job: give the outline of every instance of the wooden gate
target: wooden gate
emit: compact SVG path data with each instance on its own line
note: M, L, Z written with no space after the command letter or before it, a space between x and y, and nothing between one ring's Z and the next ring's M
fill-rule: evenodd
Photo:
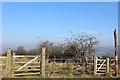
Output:
M40 56L36 55L15 55L15 53L13 53L13 70L14 68L13 72L13 76L17 76L28 75L38 75L36 74L40 75Z
M107 59L94 57L94 75L97 75L104 74L104 75L109 73L114 74L115 73L115 69L113 67L116 65L114 63L116 62L114 60L116 59L112 59L106 58Z
M39 54L27 55L29 54L23 55L12 53L12 51L9 47L7 50L7 56L3 57L0 57L1 60L4 58L4 62L3 60L4 64L3 63L1 64L0 65L0 69L1 67L0 72L1 72L0 74L2 74L2 77L13 77L18 76L29 75L33 76L34 75L41 75L43 78L45 75L45 48L42 48L42 52L38 55Z

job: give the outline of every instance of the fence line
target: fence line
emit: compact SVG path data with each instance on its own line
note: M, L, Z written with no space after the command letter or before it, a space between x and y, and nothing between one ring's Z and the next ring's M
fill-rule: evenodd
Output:
M81 66L82 62L81 64L79 59L73 60L75 59L46 59L45 61L45 48L42 48L42 51L40 55L19 55L11 52L13 51L10 49L7 50L7 56L0 56L0 59L6 59L6 64L0 64L0 65L4 66L3 65L5 66L5 70L8 71L7 74L8 75L10 75L6 77L11 77L23 75L42 75L44 78L45 74L45 66L46 66L45 64L46 60L49 64L49 61L54 62L56 66L56 63L63 63L63 60L65 64L73 63L71 64L76 66L77 65L78 67ZM108 72L115 71L111 68L114 66L115 66L115 59L111 59L107 58L106 59L102 58L94 57L91 62L89 61L85 63L86 67L86 70L89 70L89 66L91 69L92 67L94 68L90 70L93 71L94 75L103 74L110 73ZM23 59L28 59L26 60L21 60ZM58 67L60 66L58 65L57 65Z

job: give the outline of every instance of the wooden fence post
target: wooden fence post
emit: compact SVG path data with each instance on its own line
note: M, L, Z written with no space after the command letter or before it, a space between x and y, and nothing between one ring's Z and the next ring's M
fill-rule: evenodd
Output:
M12 68L12 51L9 47L7 50L7 52L6 65L6 75L7 77L11 77L12 75L12 70L11 72Z
M106 61L107 61L106 66L106 73L109 73L109 58L107 58Z
M45 77L45 52L46 48L42 48L41 59L41 73L42 77Z
M15 62L15 56L14 58L15 54L14 52L13 55L12 59L13 57L12 62L12 75L14 78L14 74Z
M1 58L0 59L0 65L1 63L0 68L0 80L1 80L2 76L2 58ZM0 54L0 58L1 56Z
M114 29L114 40L115 52L115 75L118 76L118 51L117 38L116 29Z
M98 74L97 73L97 58L98 57L94 56L94 75Z

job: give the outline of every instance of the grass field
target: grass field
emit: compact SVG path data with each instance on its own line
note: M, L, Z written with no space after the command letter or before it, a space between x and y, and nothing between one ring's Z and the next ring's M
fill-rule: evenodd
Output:
M90 74L83 74L79 71L83 69L82 68L80 69L74 70L66 68L68 67L67 65L63 65L59 64L55 65L54 63L50 63L52 64L47 64L46 69L46 74L45 78L120 78L120 68L119 70L119 76L117 77L110 75L100 76L102 75L95 75L97 76ZM17 78L41 78L43 77L39 75L35 75L33 76L21 76ZM70 64L69 67L69 68L71 68ZM59 67L56 66L58 65ZM120 67L120 65L118 66Z
M116 78L116 77L109 74L109 75L102 76L100 75L94 76L96 75L90 74L84 74L84 68L80 66L78 68L74 68L77 67L72 65L74 64L69 64L55 63L46 63L46 74L45 78ZM34 75L32 76L19 76L15 78L42 78L42 76L40 75ZM119 67L119 74L118 78L120 78L120 64ZM3 60L2 61L5 65L5 60ZM5 72L3 69L4 72L2 73L6 73Z

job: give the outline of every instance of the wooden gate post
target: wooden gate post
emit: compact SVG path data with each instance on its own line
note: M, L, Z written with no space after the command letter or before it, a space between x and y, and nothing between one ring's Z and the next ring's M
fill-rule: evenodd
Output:
M45 77L45 52L46 48L42 48L41 59L41 73L42 77Z
M117 38L116 29L114 29L114 40L115 52L115 75L118 76L118 51Z
M106 58L107 63L106 64L106 73L109 73L109 58Z
M94 56L94 75L98 74L97 73L97 58L98 57Z
M13 53L13 55L12 59L13 57L12 62L12 75L14 78L14 74L15 64L15 53Z
M11 77L12 75L12 51L9 47L7 50L7 52L6 65L6 70L5 68L6 72L6 76L8 77Z

